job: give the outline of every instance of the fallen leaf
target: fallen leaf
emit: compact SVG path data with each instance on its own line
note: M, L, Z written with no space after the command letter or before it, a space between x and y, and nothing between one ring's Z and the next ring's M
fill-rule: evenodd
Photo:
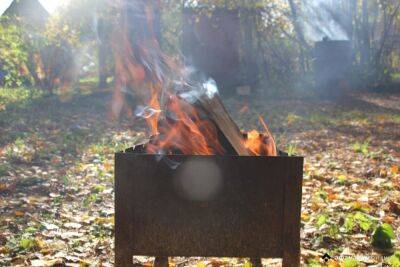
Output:
M331 201L336 200L338 198L336 194L332 193L329 193L328 196L328 200Z
M5 254L9 253L9 249L5 246L1 246L0 249L0 254Z
M308 222L310 220L310 216L308 214L302 213L301 214L301 220L305 222Z
M57 226L57 225L49 223L43 222L42 225L48 230L55 230L60 228Z
M2 191L6 191L8 187L6 184L0 183L0 193Z
M25 213L22 211L15 211L14 214L15 216L20 217L24 216Z
M60 235L61 239L65 240L69 240L71 238L79 237L83 236L83 233L75 232L64 232L64 231L60 233Z
M398 174L399 169L397 165L393 165L392 167L391 165L391 173L395 175Z
M31 266L34 267L47 267L59 265L63 265L64 264L62 259L45 260L41 259L34 259L36 260L31 260Z
M105 162L107 163L104 163L104 170L107 172L111 171L113 168L113 164L109 162Z
M390 201L389 204L389 210L395 214L398 215L400 215L400 204L396 203L392 201Z
M70 222L71 223L66 223L63 225L67 228L74 229L78 229L82 227L82 225L78 223Z

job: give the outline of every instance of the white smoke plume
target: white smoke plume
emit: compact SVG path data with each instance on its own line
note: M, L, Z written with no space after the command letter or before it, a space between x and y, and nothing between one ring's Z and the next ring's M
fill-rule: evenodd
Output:
M303 27L305 38L310 41L320 41L326 37L332 40L348 40L349 37L346 31L343 27L339 22L334 14L343 15L340 12L339 1L315 0L302 1L301 12L301 20Z

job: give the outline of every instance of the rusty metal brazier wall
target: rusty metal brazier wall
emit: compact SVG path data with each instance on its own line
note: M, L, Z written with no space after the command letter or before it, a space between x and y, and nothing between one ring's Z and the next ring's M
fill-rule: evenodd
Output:
M115 254L116 266L132 266L132 255L165 256L202 256L268 258L283 258L283 266L298 266L300 250L300 218L303 157L251 157L229 156L198 156L176 155L161 156L133 153L116 153L115 158Z

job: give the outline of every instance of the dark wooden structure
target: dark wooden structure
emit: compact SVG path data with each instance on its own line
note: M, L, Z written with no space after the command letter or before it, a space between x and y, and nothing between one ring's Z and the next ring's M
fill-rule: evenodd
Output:
M299 157L208 156L166 155L150 155L131 152L115 154L115 266L132 266L132 255L151 255L158 256L155 265L167 265L167 256L204 256L266 258L283 258L283 266L300 266L300 219L303 158Z
M260 75L257 60L254 56L257 54L254 35L255 28L254 21L252 18L262 11L255 9L251 9L241 8L229 9L225 7L212 8L208 7L187 7L183 9L183 26L182 49L184 56L188 60L187 64L195 66L199 70L216 81L222 93L232 93L236 87L247 85L252 87L257 84L259 75Z
M315 44L315 80L317 88L321 94L330 97L340 96L348 87L352 61L352 47L350 41L342 41L326 39Z
M183 53L195 67L214 79L223 87L227 87L235 85L238 81L240 70L239 50L240 30L240 24L237 10L216 9L211 16L203 14L195 9L188 8L184 9L183 38Z

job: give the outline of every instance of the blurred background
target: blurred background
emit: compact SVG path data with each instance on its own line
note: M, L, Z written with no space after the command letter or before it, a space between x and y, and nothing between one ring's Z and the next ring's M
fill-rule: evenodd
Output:
M187 64L193 65L216 80L226 95L251 88L249 92L266 94L275 93L282 95L298 90L309 92L314 89L319 93L336 94L353 90L394 88L399 81L399 51L400 47L399 28L399 7L397 1L384 0L368 1L277 0L273 1L163 1L157 4L159 11L156 19L157 37L163 48L170 55L184 57ZM5 87L24 86L36 87L51 93L67 84L71 86L84 82L95 82L103 88L113 82L113 66L112 43L117 42L112 33L121 14L114 8L119 4L108 1L89 1L3 0L0 6L1 18L1 69L0 84Z

